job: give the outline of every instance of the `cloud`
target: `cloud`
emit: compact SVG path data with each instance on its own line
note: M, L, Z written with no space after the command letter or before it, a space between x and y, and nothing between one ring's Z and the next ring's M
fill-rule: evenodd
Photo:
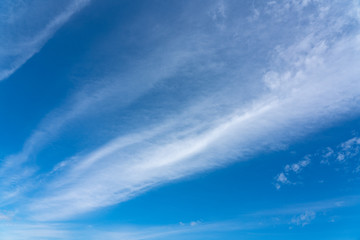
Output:
M275 185L276 189L280 189L281 187L281 185L287 184L291 184L291 183L288 179L286 175L282 172L283 173L278 174L276 178L275 177L276 182Z
M290 165L286 165L284 168L285 172L288 173L292 172L297 173L298 173L303 170L303 168L307 167L310 163L311 161L309 157L310 156L305 156L304 159L296 163Z
M293 216L302 214L306 211L321 212L326 212L335 209L339 208L343 208L357 206L360 201L360 195L353 195L351 196L346 196L337 198L322 200L311 202L296 204L291 205L276 209L264 210L251 214L255 216L269 216L276 215L280 216L285 215Z
M212 236L226 232L235 232L239 236L259 229L263 230L290 225L303 226L310 224L317 217L319 222L322 221L333 220L332 212L337 209L357 206L359 202L359 196L348 196L346 197L285 206L278 209L270 209L248 214L242 215L235 219L211 222L205 221L193 221L185 223L162 225L96 225L96 226L73 223L46 223L18 222L10 221L3 223L0 227L0 237L11 240L24 239L57 239L80 240L86 239L95 240L104 238L109 240L122 239L132 240L145 239L169 239L169 237L176 239L196 239L199 235L203 236L209 234ZM321 217L327 216L325 220Z
M319 14L312 24L304 26L292 43L286 41L273 47L271 61L263 64L267 66L262 77L248 81L256 85L256 94L245 94L251 90L241 83L244 75L230 64L235 59L241 58L237 67L252 59L248 56L239 58L237 49L243 46L225 48L223 38L215 38L211 45L206 43L212 38L196 37L185 47L181 37L174 43L174 39L168 39L169 45L165 44L141 61L122 76L121 81L107 80L116 79L119 75L100 77L100 84L94 84L67 100L63 107L52 112L43 121L31 137L25 142L23 150L18 154L8 158L2 171L7 173L7 179L12 179L12 172L25 174L12 183L34 182L33 187L37 187L36 195L30 203L26 203L23 212L39 220L52 220L72 218L80 214L125 201L153 188L192 175L227 165L235 161L244 160L259 152L282 148L292 142L313 132L342 120L359 114L359 67L360 37L357 31L345 32L350 21L347 17L349 5L340 8L342 16L335 15L329 10L324 17ZM182 71L188 73L207 57L211 58L198 73L203 74L207 72L215 73L214 82L221 83L210 89L212 92L190 100L183 108L176 109L176 113L168 114L158 119L156 123L120 134L101 145L90 150L86 149L60 162L49 172L38 177L33 177L32 171L17 171L24 168L23 162L46 146L64 128L68 127L76 120L80 122L91 119L92 114L107 114L102 109L122 108L139 98L161 80L167 80ZM304 160L288 166L277 178L281 184L289 182L287 174L296 174L308 165L310 161ZM227 19L232 16L219 8L217 15ZM214 60L210 56L225 53L230 55L229 59L222 55ZM285 28L292 29L292 25L286 25L286 14L283 21ZM219 67L219 62L229 64L228 67ZM206 87L211 81L210 77L201 87ZM128 88L121 85L126 79L129 83ZM157 65L165 66L163 71L158 71ZM328 28L328 20L333 23L334 28ZM193 83L184 82L189 85L188 89L193 89ZM245 102L243 95L250 96ZM199 75L190 75L195 80ZM232 36L231 30L225 37ZM206 42L205 46L197 43Z
M205 39L197 36L190 38L185 34L165 39L160 46L152 50L148 55L144 55L139 58L132 59L133 67L130 67L123 72L106 70L106 74L95 77L90 72L88 78L96 78L91 83L83 86L72 95L59 107L47 114L30 136L26 139L20 152L6 157L2 160L0 170L4 177L2 184L3 191L9 194L2 194L3 201L7 200L9 195L14 200L16 195L22 194L24 191L28 191L32 184L32 177L37 172L34 166L29 166L29 160L36 158L37 154L47 147L49 143L53 143L63 132L79 122L88 121L100 115L108 116L115 113L125 108L137 99L144 95L158 83L174 76L184 67L189 67L189 62L197 62L204 58L204 50L206 47L206 55L211 53L217 49L209 49L207 45L200 43ZM213 64L209 66L204 67L203 71L213 71ZM161 126L151 130L156 133L158 128L165 128L165 126ZM24 187L23 181L31 183ZM108 41L104 41L101 45L106 45ZM147 135L143 131L141 135ZM169 122L168 125L175 125ZM186 46L183 41L187 41ZM18 185L22 187L13 187ZM161 69L157 68L161 65ZM56 168L60 166L59 163Z
M314 220L316 216L316 213L313 211L305 211L304 213L292 218L291 223L292 223L299 226L304 226L310 224L310 222Z
M289 183L288 179L287 178L284 173L280 173L277 178L277 181L283 183Z
M156 239L181 238L186 237L187 239L191 239L199 234L206 234L210 233L214 235L225 232L244 231L251 229L255 229L261 227L265 227L255 223L243 223L239 221L224 221L200 223L199 221L195 221L188 224L177 224L141 226L133 225L97 226L79 224L59 223L39 223L17 222L8 222L0 226L0 235L3 239L12 240L29 239L27 240L47 239L88 240L108 239L111 240L124 239L128 240L151 239Z
M351 169L354 174L358 173L359 171L360 162L358 157L360 153L360 137L353 137L339 144L333 148L328 147L324 149L317 151L321 153L317 155L321 156L320 157L320 163L325 164L331 166L335 166L339 167L344 170Z
M275 177L275 182L276 180L275 187L278 189L280 189L282 185L296 184L296 182L291 181L290 182L289 177L293 177L298 174L306 167L311 163L311 160L309 155L308 155L304 157L304 159L299 161L299 162L288 165L290 164L288 164L284 167L283 172L282 172Z
M0 47L0 60L1 64L0 71L0 81L6 79L42 48L44 45L61 26L67 22L75 13L79 11L91 1L89 0L77 0L71 1L69 5L63 8L65 9L58 14L49 19L45 17L49 13L49 9L47 9L48 12L38 12L38 14L34 14L34 11L41 11L42 8L41 3L35 1L31 4L26 4L22 1L13 1L5 2L3 10L4 12L0 12L2 21L0 26L3 27L4 31L0 40L2 47ZM33 30L32 34L28 34L29 30ZM26 31L22 30L27 27ZM20 33L24 33L23 37ZM46 6L50 8L47 4Z
M65 219L103 207L126 201L154 187L204 171L224 166L234 161L243 160L256 153L273 149L278 149L307 134L330 125L345 118L359 115L359 68L355 67L359 61L360 41L359 33L355 32L339 37L337 30L317 29L310 25L311 31L319 34L307 35L289 46L278 46L269 70L263 75L264 83L268 91L245 105L230 105L232 110L223 114L208 115L211 101L197 102L193 106L161 122L157 126L126 135L121 135L87 154L70 157L66 164L47 179L47 183L38 198L31 202L27 207L33 217L42 220ZM280 183L289 181L285 174L297 174L311 162L308 158L284 168L284 172L277 177ZM328 37L338 35L335 42L327 41ZM225 96L220 101L227 101Z
M341 150L337 153L337 155L336 159L339 161L344 161L352 158L356 156L360 153L360 138L356 137L352 138L343 143L342 143L337 147Z
M348 196L337 198L305 203L288 205L277 209L271 209L259 211L254 213L248 214L249 219L266 219L274 224L279 225L290 225L290 230L294 225L297 226L303 227L309 224L317 218L319 222L321 221L326 222L330 222L334 221L334 213L341 210L345 208L351 208L356 207L359 203L360 197L357 195L353 196ZM271 221L271 219L275 219L277 221Z
M280 189L282 185L296 184L296 182L290 179L300 173L304 168L308 167L311 162L311 159L315 159L321 164L325 164L329 166L337 165L337 169L343 169L344 171L351 168L351 172L357 174L360 170L359 171L360 162L358 158L360 151L360 137L353 137L341 143L340 143L334 148L328 147L318 150L314 153L304 156L303 160L296 163L291 164L287 164L284 168L282 172L275 177L275 184L274 184L277 189ZM321 180L322 183L325 180Z
M10 240L20 240L25 239L29 240L48 239L71 239L70 231L68 229L64 229L64 226L60 226L59 224L47 224L25 223L10 222L6 222L1 224L0 229L0 238Z

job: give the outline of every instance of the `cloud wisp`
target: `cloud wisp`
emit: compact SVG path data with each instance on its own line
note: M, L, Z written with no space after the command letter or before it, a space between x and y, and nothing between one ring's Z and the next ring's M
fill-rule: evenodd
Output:
M17 240L26 239L30 240L41 239L58 239L81 240L85 239L94 240L104 238L111 240L120 239L132 240L147 239L160 239L177 238L175 239L186 237L191 239L200 234L210 234L214 235L225 232L244 231L266 227L266 225L255 222L247 223L232 220L234 221L208 222L204 223L204 222L195 221L188 223L182 223L177 224L145 226L130 225L98 226L73 224L55 223L40 223L18 222L9 222L5 223L0 227L1 231L0 236L9 240Z
M0 12L2 21L0 27L4 30L3 35L0 39L1 44L0 51L0 61L1 65L0 70L0 82L11 75L25 63L44 46L44 45L62 25L66 23L74 14L86 6L91 0L73 0L58 14L48 19L38 16L33 19L37 15L33 13L39 9L41 9L41 2L35 2L31 4L27 4L22 1L14 1L5 1L5 7L1 9L5 12ZM30 35L22 28L29 28L30 25L35 30ZM19 36L19 32L23 32L24 36ZM38 22L40 22L41 26L37 26ZM35 22L33 27L31 21ZM48 13L44 13L45 16Z
M97 226L77 224L61 223L45 223L19 222L8 220L2 224L0 236L10 240L16 240L25 238L30 240L42 238L47 239L67 239L71 240L94 239L105 238L110 240L121 239L133 240L146 239L182 239L184 238L191 239L210 234L215 237L220 233L228 233L247 234L258 230L265 231L279 227L288 226L291 230L295 227L301 228L306 226L315 222L333 222L337 210L347 208L352 208L358 205L360 201L359 196L348 196L344 197L300 204L288 205L281 208L264 210L257 212L242 215L235 219L211 222L207 221L201 221L181 222L173 224L163 225L123 225Z

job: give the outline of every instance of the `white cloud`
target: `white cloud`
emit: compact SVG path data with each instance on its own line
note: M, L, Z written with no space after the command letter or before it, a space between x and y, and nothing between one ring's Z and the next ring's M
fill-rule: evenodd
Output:
M258 152L281 148L309 133L330 125L337 121L359 114L359 79L360 71L357 66L360 59L360 38L357 32L339 35L344 24L337 24L335 28L321 28L323 19L318 19L315 23L301 29L304 33L295 43L279 45L276 49L268 70L262 75L267 92L262 91L251 101L239 104L241 96L234 94L229 97L226 91L214 94L216 100L195 101L190 103L191 107L160 121L157 125L118 137L87 153L78 154L57 165L51 173L44 176L39 195L25 207L31 216L40 220L65 219L106 206L125 201L154 187L204 171L224 166L234 161L243 160ZM85 90L70 101L71 104L49 115L25 144L24 149L17 157L19 162L26 160L30 154L36 153L37 149L42 147L65 126L80 115L85 116L93 109L97 110L119 95L118 88L112 85L93 92ZM152 83L176 73L178 68L185 65L188 61L202 59L204 55L192 55L193 47L184 52L183 44L176 44L169 54L160 58L165 65L170 60L167 71L158 73L151 63L158 64L158 54L152 55L143 62L149 62L151 67L131 72L130 79L143 79L137 83L140 87L129 99L124 99L124 106L151 88L151 84L140 88L147 79ZM287 174L296 174L309 165L310 160L306 159L288 166L277 178L279 184L289 182ZM242 86L238 86L238 81L243 76L233 69L231 74L221 73L232 78L228 87L235 92L241 90ZM203 46L200 52L212 51ZM185 54L175 58L180 51ZM222 103L230 110L224 111ZM335 37L336 41L326 41ZM124 89L131 92L135 89ZM231 67L224 70L231 71Z
M309 165L311 161L309 156L305 156L304 159L296 163L290 165L286 165L284 168L285 172L288 173L292 172L297 173L299 173L304 168Z
M29 240L48 239L70 239L71 237L69 229L64 229L64 227L57 224L45 224L27 223L5 222L0 225L0 238L8 240L21 240L25 239Z
M45 116L36 129L25 142L20 152L6 157L1 163L0 172L5 173L6 177L2 182L3 192L8 192L7 196L12 196L13 200L16 195L23 193L19 188L8 187L10 178L12 181L11 185L24 185L19 182L31 181L31 176L36 173L35 169L27 166L29 159L33 158L50 143L54 141L67 128L80 121L85 121L95 115L105 114L125 107L143 95L152 88L156 83L173 76L183 67L193 61L195 62L204 57L203 52L207 45L200 43L204 40L196 36L191 40L187 39L188 45L184 45L184 38L188 38L185 33L184 36L176 36L176 39L172 38L168 39L158 48L154 50L148 55L134 60L134 67L127 69L126 73L120 72L108 72L95 81L76 92L64 102L62 106L54 110ZM170 122L163 125L137 135L136 140L130 141L141 141L146 138L140 137L155 132L175 125ZM211 71L213 66L212 65L204 67L207 71ZM210 54L214 49L207 49L206 54ZM124 82L128 82L127 87L124 87ZM4 193L0 198L5 198ZM22 187L22 191L28 189ZM161 69L157 68L160 64ZM60 166L59 163L56 168Z
M284 173L280 173L277 178L277 181L281 183L289 183L288 179L287 178Z
M291 181L287 178L292 177L293 177L301 172L304 168L308 166L311 162L310 155L306 156L303 159L296 163L290 164L285 165L284 170L283 168L284 171L277 175L277 176L275 179L275 187L278 189L280 189L282 185L289 184L296 184L296 182Z
M90 225L63 223L53 223L5 222L0 226L0 237L11 240L30 239L66 239L70 240L85 239L93 240L104 239L114 240L117 239L136 240L141 239L169 239L169 237L176 237L191 239L192 236L198 236L199 233L204 234L212 234L214 237L217 233L228 232L237 232L238 234L247 233L256 229L264 229L287 225L291 225L304 226L311 223L318 215L320 221L325 219L320 218L328 215L327 219L333 220L332 211L341 208L347 208L358 205L359 201L359 196L349 196L346 197L302 204L292 205L285 206L279 209L272 209L243 215L236 219L215 222L199 221L193 221L186 223L181 222L178 224L141 226L131 225L94 226Z
M313 211L305 211L305 212L299 215L292 218L291 223L295 224L299 226L303 226L307 225L312 221L315 219L316 215L317 214Z
M267 80L268 72L264 78L270 89L268 94L260 97L249 106L245 107L233 106L233 113L210 119L206 114L200 115L203 122L194 124L190 119L197 113L187 110L171 119L172 124L170 129L146 130L144 138L137 138L132 135L122 136L97 149L85 156L73 156L75 160L56 175L46 188L43 196L29 204L28 208L36 219L64 219L99 208L125 201L154 187L200 172L227 164L235 160L245 159L252 154L281 146L351 115L356 116L359 112L359 83L360 70L356 67L360 59L360 38L357 32L325 45L323 39L310 35L288 47L278 49L279 62L288 61L283 67L269 70L273 75L272 80ZM289 166L287 172L298 173L311 162L308 158ZM197 108L206 110L209 106L200 104ZM279 174L280 181L286 182L285 175ZM325 28L327 38L332 34ZM158 124L168 126L168 121ZM141 131L134 135L142 135ZM149 137L146 132L152 132Z
M212 235L223 232L242 231L259 228L265 226L253 222L245 224L239 221L225 221L200 223L199 221L194 221L187 224L152 225L144 226L128 225L96 226L80 224L58 223L47 223L9 222L5 223L0 226L0 235L1 239L12 240L21 240L25 239L30 240L47 239L54 239L81 240L85 239L92 240L104 239L113 240L123 239L128 240L151 239L169 239L169 237L185 237L189 239L193 236L200 234L212 233Z
M325 164L329 166L327 167L332 167L336 166L336 169L346 171L350 169L352 173L357 174L360 170L360 161L358 157L360 153L360 137L353 137L339 144L335 148L327 147L319 150L312 154L309 154L304 157L304 159L296 163L286 165L281 173L276 176L274 186L278 189L280 189L282 185L291 184L295 184L297 183L292 179L311 163L311 159L318 160L320 164ZM323 179L318 181L323 184L324 180ZM352 177L351 175L347 175L347 177Z
M354 137L352 138L347 140L339 144L333 149L329 147L328 147L324 150L321 151L320 158L321 156L320 163L323 164L332 165L337 164L341 164L341 166L349 167L355 169L352 171L356 173L358 172L357 167L360 162L358 158L358 157L360 153L360 138L358 137Z

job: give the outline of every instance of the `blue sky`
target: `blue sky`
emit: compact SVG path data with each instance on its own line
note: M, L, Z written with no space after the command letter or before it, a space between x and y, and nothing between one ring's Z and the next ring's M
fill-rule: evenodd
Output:
M360 240L360 1L285 0L271 1L243 0L148 1L74 0L51 1L37 0L3 0L0 7L0 238L8 240L39 239L89 240L192 239L264 240L271 239L323 239Z

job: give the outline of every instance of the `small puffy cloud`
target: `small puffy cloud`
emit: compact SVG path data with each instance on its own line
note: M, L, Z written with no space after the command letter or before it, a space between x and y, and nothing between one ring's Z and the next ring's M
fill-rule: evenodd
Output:
M315 219L316 215L315 211L309 210L308 210L303 213L299 215L294 217L291 219L291 223L296 225L299 226L303 226L307 225L312 221Z
M320 156L321 156L321 160L320 163L323 164L329 164L329 158L330 160L333 156L334 158L335 153L333 149L329 147L325 148L327 149L322 150Z
M281 185L287 184L291 184L291 183L283 172L279 174L278 174L275 179L276 179L275 187L278 189L282 188L281 187Z
M277 178L277 181L283 183L288 183L289 181L285 175L284 173L280 173Z
M346 171L350 171L355 174L360 174L360 137L353 137L333 147L327 147L319 150L314 153L306 155L303 159L298 162L290 164L285 165L283 171L275 177L276 183L274 184L277 189L280 189L282 185L291 184L295 185L296 183L292 178L300 173L305 168L311 163L311 159L316 160L321 164L330 166L336 166L336 169ZM317 181L320 183L324 183L324 179Z
M345 159L345 155L342 153L338 153L337 158L336 159L341 162L342 161L346 160Z
M324 150L322 151L323 153L321 156L321 163L329 163L330 160L335 160L341 162L343 162L355 157L360 153L360 137L354 137L350 139L337 145L335 149L328 147Z
M351 169L353 169L353 172L356 173L360 172L360 167L359 169L360 163L359 155L360 153L360 137L354 137L337 145L334 149L329 147L328 147L324 150L321 151L320 158L321 156L320 163L330 165L334 164L341 164L341 166Z
M342 161L347 159L350 158L354 157L358 155L360 151L360 138L356 137L354 137L344 142L337 147L340 148L340 152L338 154L338 160Z
M286 173L287 172L288 173L292 171L293 172L298 173L304 168L309 165L311 161L310 160L309 156L307 156L303 158L305 159L303 160L302 160L296 163L290 165L286 165L284 169Z
M276 182L275 185L276 188L279 189L281 188L281 185L289 184L293 184L292 183L289 179L292 175L300 173L301 171L311 163L311 160L309 156L305 156L304 159L292 164L288 164L284 167L284 171L279 174L275 177Z

